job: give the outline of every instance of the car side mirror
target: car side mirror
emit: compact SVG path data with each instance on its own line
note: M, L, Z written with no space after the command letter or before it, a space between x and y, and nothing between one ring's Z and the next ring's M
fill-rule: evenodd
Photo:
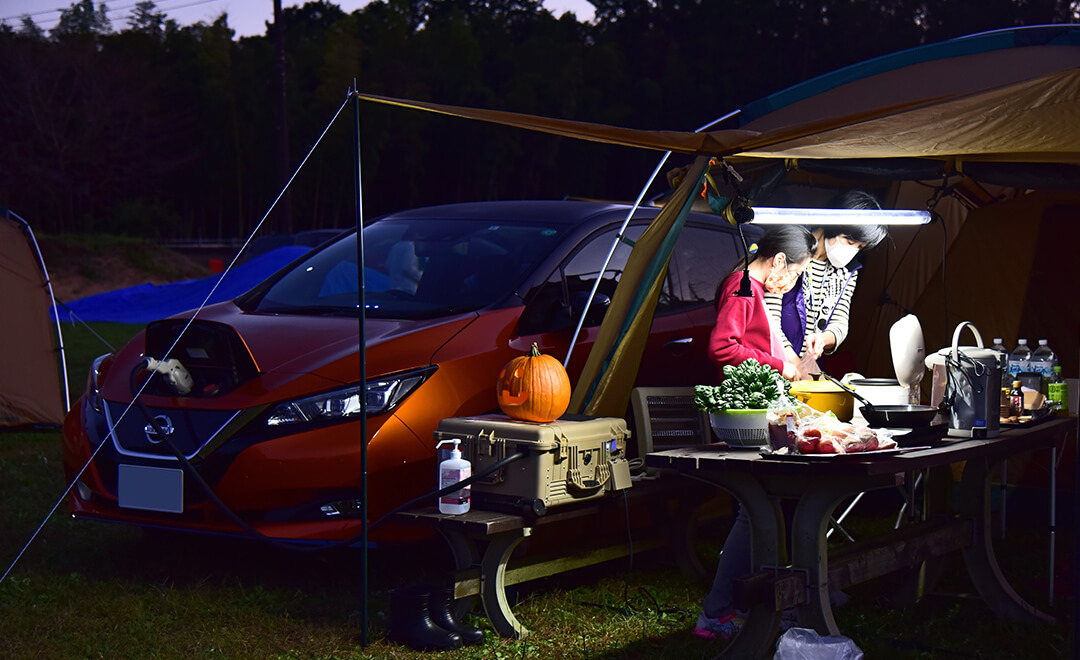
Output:
M603 293L597 292L593 298L588 310L585 321L584 326L589 327L600 325L611 302L610 297ZM572 297L572 303L571 307L573 320L575 324L584 310L590 293L583 291L575 293Z

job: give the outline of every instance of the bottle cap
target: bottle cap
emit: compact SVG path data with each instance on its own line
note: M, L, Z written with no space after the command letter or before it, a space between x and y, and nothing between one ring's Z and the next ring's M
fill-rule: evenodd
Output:
M993 343L996 344L1001 344L1003 341L1003 339L999 337L997 337L993 339Z
M1062 371L1062 367L1060 365L1056 365L1054 366L1053 367L1053 372L1059 373Z
M1038 341L1039 345L1046 345L1048 344L1048 340L1046 339L1039 339Z
M1014 380L1013 382L1013 386L1014 388L1018 388L1022 387L1022 381L1018 380Z
M1026 345L1027 343L1027 339L1022 338L1018 340L1018 343L1022 345Z

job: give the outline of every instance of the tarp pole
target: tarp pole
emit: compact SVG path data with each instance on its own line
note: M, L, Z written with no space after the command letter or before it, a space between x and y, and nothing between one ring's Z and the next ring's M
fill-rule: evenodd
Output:
M354 80L352 94L354 103L356 159L356 242L358 297L359 378L361 386L359 395L360 406L361 520L361 648L366 648L368 643L368 620L369 610L368 587L368 481L366 381L366 346L365 319L366 313L363 236L363 216L360 135L360 115L359 98Z
M640 191L632 207L628 212L620 228L591 289L572 337L563 364L564 368L568 368L572 352L584 323L589 309L597 291L603 275L607 268L614 253L622 239L627 226L643 200L644 196L655 180L664 165L673 152L668 150L662 157L658 164ZM737 115L741 111L737 109L698 128L694 132L699 133Z

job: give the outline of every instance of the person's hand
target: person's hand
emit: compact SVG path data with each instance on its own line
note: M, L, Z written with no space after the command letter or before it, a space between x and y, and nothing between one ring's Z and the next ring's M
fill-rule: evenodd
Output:
M797 366L789 362L785 361L782 368L782 376L789 381L793 381L799 378L799 372Z
M807 354L811 355L815 358L819 357L835 346L836 342L835 336L827 330L819 333L812 333L807 336Z

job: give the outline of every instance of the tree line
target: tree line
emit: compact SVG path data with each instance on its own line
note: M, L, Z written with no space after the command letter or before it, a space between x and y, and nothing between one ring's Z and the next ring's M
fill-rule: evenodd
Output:
M45 233L105 232L146 237L213 240L246 236L278 197L286 178L277 164L280 93L275 84L275 30L281 29L285 56L285 109L290 173L326 133L278 206L267 232L347 226L355 222L357 133L365 217L419 205L471 200L579 197L632 200L658 161L659 154L589 143L364 102L356 115L346 100L350 91L649 129L693 130L748 102L833 69L906 48L991 29L1077 21L1079 0L593 0L595 19L587 24L569 13L556 18L537 0L376 0L349 14L326 0L285 8L263 36L236 38L225 13L210 23L179 26L149 1L139 2L126 26L112 26L103 3L80 0L62 12L58 25L46 33L25 16L19 24L0 26L0 205L13 209Z

